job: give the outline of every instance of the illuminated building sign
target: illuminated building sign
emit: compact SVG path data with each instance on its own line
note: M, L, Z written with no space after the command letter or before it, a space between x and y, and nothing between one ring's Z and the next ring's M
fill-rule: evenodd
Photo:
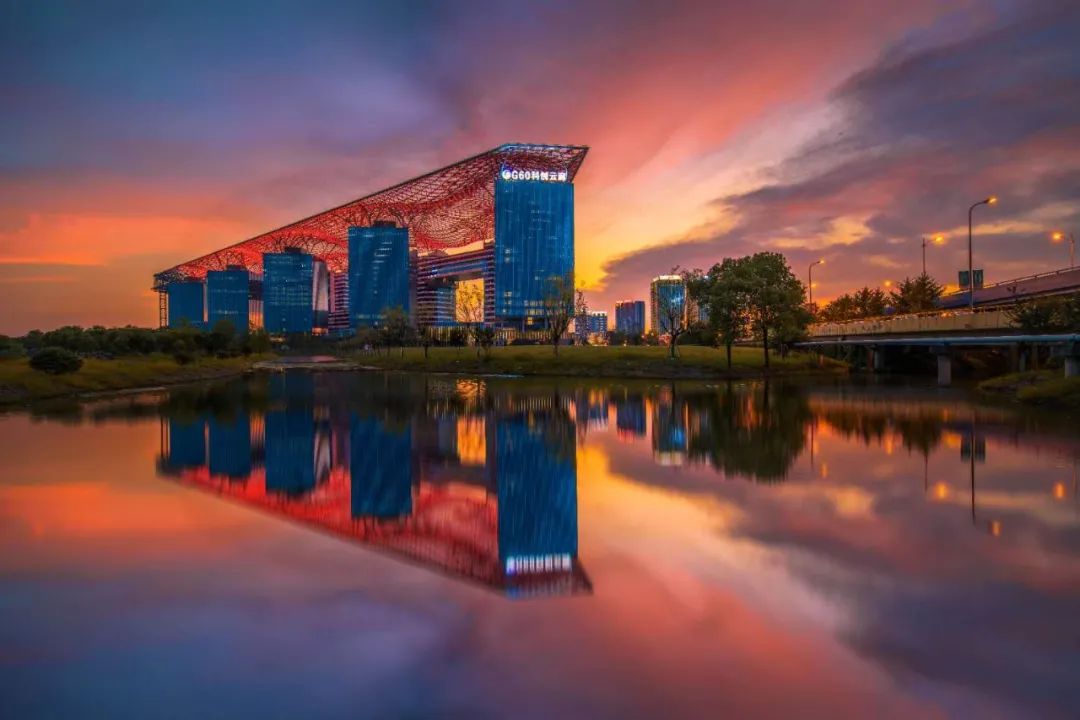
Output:
M569 179L567 171L525 170L520 170L502 169L501 176L503 180L511 181L526 180L550 182L565 182Z
M568 571L572 569L572 559L570 555L565 553L557 553L528 556L510 557L505 560L505 570L508 575Z

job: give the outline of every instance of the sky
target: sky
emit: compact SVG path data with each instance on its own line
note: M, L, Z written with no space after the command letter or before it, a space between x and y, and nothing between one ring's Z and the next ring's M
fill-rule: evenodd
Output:
M612 311L615 300L648 297L648 279L676 268L707 267L723 258L764 250L783 251L799 278L816 258L814 300L919 274L921 237L943 234L947 243L927 249L927 270L948 285L966 263L967 207L993 193L1001 202L975 210L975 263L992 282L1068 266L1068 247L1050 242L1051 231L1080 232L1080 3L1063 0L973 0L671 1L435 2L77 2L0 0L0 334L71 324L157 324L157 297L150 289L152 273L505 142L583 144L592 149L576 180L576 269L592 308Z

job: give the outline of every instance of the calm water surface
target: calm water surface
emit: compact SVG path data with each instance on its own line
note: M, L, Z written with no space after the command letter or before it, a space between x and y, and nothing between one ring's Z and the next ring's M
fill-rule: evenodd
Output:
M0 416L0 717L201 717L246 714L280 717L630 718L635 717L1075 717L1080 704L1080 430L1072 419L973 404L960 391L839 385L608 383L512 379L289 373L83 404L65 403Z

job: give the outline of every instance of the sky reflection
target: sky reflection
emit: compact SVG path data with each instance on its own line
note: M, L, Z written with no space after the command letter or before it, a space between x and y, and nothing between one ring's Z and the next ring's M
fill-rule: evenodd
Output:
M1076 704L1080 523L1074 463L1080 438L1055 418L972 405L955 392L912 389L638 383L632 384L325 375L266 379L0 416L0 444L7 467L0 488L0 708L4 715L73 714L145 715L167 703L180 714L254 712L381 717L403 715L593 717L754 715L1066 717ZM508 577L506 557L545 552L570 551L573 566ZM507 493L521 480L545 484L543 494Z

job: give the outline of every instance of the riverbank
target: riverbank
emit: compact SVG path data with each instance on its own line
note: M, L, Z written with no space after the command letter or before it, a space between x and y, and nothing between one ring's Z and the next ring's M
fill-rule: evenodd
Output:
M202 358L182 365L166 355L124 357L110 360L87 359L77 372L60 375L50 375L32 369L26 359L0 361L0 405L89 393L110 392L229 377L247 372L256 362L268 359L272 355L258 355L230 358Z
M978 390L983 394L1032 405L1041 405L1049 407L1080 409L1080 377L1065 378L1061 369L1053 369L1010 374L989 379L979 383Z
M679 349L679 358L670 360L667 347L633 346L628 347L586 346L561 346L557 357L550 346L509 346L492 348L486 355L468 347L432 347L426 358L422 348L353 354L348 358L360 365L389 370L467 374L496 374L622 378L676 378L717 379L759 377L765 372L763 354L760 348L733 348L733 368L727 369L725 351L701 346L687 346ZM771 355L769 374L779 375L846 372L848 366L837 361L805 353L790 353L787 358Z

